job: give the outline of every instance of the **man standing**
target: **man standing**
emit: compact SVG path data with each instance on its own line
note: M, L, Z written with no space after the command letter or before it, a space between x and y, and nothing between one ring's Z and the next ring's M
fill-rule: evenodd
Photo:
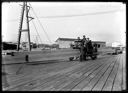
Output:
M77 39L77 47L80 48L81 44L81 40L79 36Z
M93 49L92 42L93 41L89 40L88 45L88 49L91 53L92 54L93 53Z
M81 55L82 61L83 59L86 60L86 54L87 50L86 45L87 41L85 35L83 35L82 43L81 50Z
M87 38L87 41L86 46L88 52L89 46L89 42L90 42L89 38Z

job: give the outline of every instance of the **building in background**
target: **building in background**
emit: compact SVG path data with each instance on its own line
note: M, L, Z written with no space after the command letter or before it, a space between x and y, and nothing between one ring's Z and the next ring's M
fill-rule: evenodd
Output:
M92 44L95 44L97 48L101 48L106 47L106 42L100 41L92 41Z
M2 50L17 50L17 42L2 42L2 46L1 44ZM28 48L28 42L21 42L20 47L20 49L25 50L29 49ZM37 48L37 44L32 42L31 43L31 48Z
M71 48L71 44L74 44L74 41L78 39L68 38L59 38L56 40L56 44L60 45L59 46L59 48ZM99 48L106 47L106 42L100 41L92 41L92 44L94 44Z
M119 48L123 50L124 52L126 48L125 46L118 42L113 42L112 44L112 48Z
M59 48L71 48L71 44L73 44L76 39L66 38L59 38L56 40L56 44L60 45L59 46Z
M59 47L59 45L57 44L38 44L38 48L45 49L58 49Z
M123 46L118 42L113 42L112 44L112 48L113 47Z
M3 50L16 50L17 48L17 44L12 42L2 42L2 47L1 45L2 49Z

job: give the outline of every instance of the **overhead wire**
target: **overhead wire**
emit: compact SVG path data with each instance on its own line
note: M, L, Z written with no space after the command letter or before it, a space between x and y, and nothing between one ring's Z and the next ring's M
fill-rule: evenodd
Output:
M112 13L123 10L124 9L121 9L117 10L112 10L99 12L89 13L80 14L68 15L64 15L50 16L43 16L37 18L59 18L72 17L77 17L91 15L96 15L103 14ZM17 21L19 19L13 19L11 20L7 20L10 21ZM30 3L29 2L29 4L30 4Z
M32 10L36 17L43 30L47 37L50 43L52 43L50 39L43 26L40 21L33 8L32 7L32 6L29 2L30 7L31 5Z
M43 43L39 34L37 29L33 20L32 21L32 22L36 31L38 36L39 36L41 43ZM30 17L31 15L29 11Z
M79 14L75 15L65 15L53 16L43 16L39 18L58 18L71 17L77 17L81 16L94 15L104 14L118 12L116 11L121 11L119 10L110 10L112 11L108 10L110 11L105 11L92 13L87 13L81 14L77 15Z

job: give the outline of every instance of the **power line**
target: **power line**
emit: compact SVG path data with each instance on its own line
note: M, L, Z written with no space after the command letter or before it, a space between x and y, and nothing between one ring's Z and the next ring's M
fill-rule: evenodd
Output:
M82 16L95 15L103 14L112 13L119 11L121 11L121 8L120 10L116 10L106 11L91 13L86 13L82 14L70 15L64 15L50 16L43 16L37 18L59 18L72 17L78 17ZM12 21L10 22L15 21L20 20L18 19L11 19L13 20L6 20L8 21Z
M39 36L41 43L43 43L39 34L35 25L33 19L32 22L36 31L38 36ZM30 17L31 15L29 11Z
M81 14L77 15L79 14L75 15L65 15L53 16L43 16L39 18L57 18L70 17L77 17L91 15L97 15L102 14L113 13L121 10L112 10L110 11L105 11L92 13L87 13Z
M33 24L38 36L39 36L41 43L43 43L39 34L35 25L33 21L32 22Z
M50 43L52 43L49 37L44 28L36 14L33 8L32 7L32 6L29 2L30 7L31 5L32 10L36 17L38 21L46 35Z

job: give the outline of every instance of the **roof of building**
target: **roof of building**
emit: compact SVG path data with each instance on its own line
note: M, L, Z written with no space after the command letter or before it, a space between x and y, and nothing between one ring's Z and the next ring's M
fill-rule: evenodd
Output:
M65 41L74 41L78 39L70 38L59 38L55 41L57 42L58 40ZM91 41L94 43L105 43L105 41Z
M15 42L1 42L4 44L18 44Z
M107 43L104 41L91 41L94 43Z
M74 41L78 39L70 38L59 38L55 41L57 42L58 40L67 41Z

